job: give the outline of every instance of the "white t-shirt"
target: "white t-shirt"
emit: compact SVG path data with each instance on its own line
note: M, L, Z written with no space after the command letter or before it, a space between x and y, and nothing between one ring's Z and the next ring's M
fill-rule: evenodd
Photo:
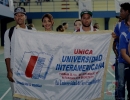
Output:
M85 32L82 27L81 25L79 31L75 30L74 32ZM92 25L91 26L91 30L87 32L93 32L94 31L94 29ZM95 29L97 31L99 30Z
M91 30L88 32L93 32L94 30L93 26L91 24ZM82 25L80 28L80 32L86 32L82 29ZM97 32L97 29L96 30Z
M11 29L9 29L5 32L4 39L4 56L5 60L7 58L13 58L13 54L14 56L13 52L11 52L10 53L10 48L11 50L12 51L14 51L14 48L11 48L13 47L14 47L14 39L15 39L14 36L15 36L14 33L12 35L11 40L10 42L9 35L9 30ZM18 26L15 27L13 32L17 29L16 27ZM11 59L11 62L14 62L12 60L14 59ZM25 29L28 30L27 26ZM13 40L13 41L12 42L12 40ZM11 65L12 65L12 64L11 63ZM11 46L11 47L10 47L10 46Z

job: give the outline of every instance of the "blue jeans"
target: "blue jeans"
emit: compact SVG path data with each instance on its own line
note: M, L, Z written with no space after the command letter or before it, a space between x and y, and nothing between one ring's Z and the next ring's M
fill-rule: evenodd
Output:
M117 85L118 89L117 91L118 91L117 95L118 93L118 99L116 100L125 100L125 85L127 81L127 87L128 95L128 99L126 100L130 100L129 97L130 99L130 69L128 69L130 66L129 64L119 63L118 64L118 87Z
M118 85L117 87L118 79L118 60L116 58L115 65L115 100L118 100Z

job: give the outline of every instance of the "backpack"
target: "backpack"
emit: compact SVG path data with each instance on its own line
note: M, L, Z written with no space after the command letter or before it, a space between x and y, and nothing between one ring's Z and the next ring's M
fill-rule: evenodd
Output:
M14 26L10 28L9 33L9 38L11 42L11 39L15 26ZM26 27L30 30L31 30L33 29L29 26Z

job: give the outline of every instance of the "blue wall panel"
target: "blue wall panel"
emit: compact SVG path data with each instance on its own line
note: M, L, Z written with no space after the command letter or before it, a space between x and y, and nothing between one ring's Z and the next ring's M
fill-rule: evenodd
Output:
M54 18L78 18L78 12L49 12L50 13L52 14ZM115 17L117 15L115 11L94 11L93 14L93 18L106 18L107 16L107 18L111 17ZM44 14L48 12L37 12L36 13L34 12L29 12L31 13L27 13L28 18L31 19L39 19L40 18L41 19Z

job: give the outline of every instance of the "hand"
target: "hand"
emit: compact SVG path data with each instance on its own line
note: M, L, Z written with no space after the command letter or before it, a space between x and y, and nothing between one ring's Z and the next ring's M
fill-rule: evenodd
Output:
M116 39L118 37L113 31L112 34L111 34L114 39Z
M13 78L13 74L10 70L7 74L7 78L8 78L10 82L14 82Z

